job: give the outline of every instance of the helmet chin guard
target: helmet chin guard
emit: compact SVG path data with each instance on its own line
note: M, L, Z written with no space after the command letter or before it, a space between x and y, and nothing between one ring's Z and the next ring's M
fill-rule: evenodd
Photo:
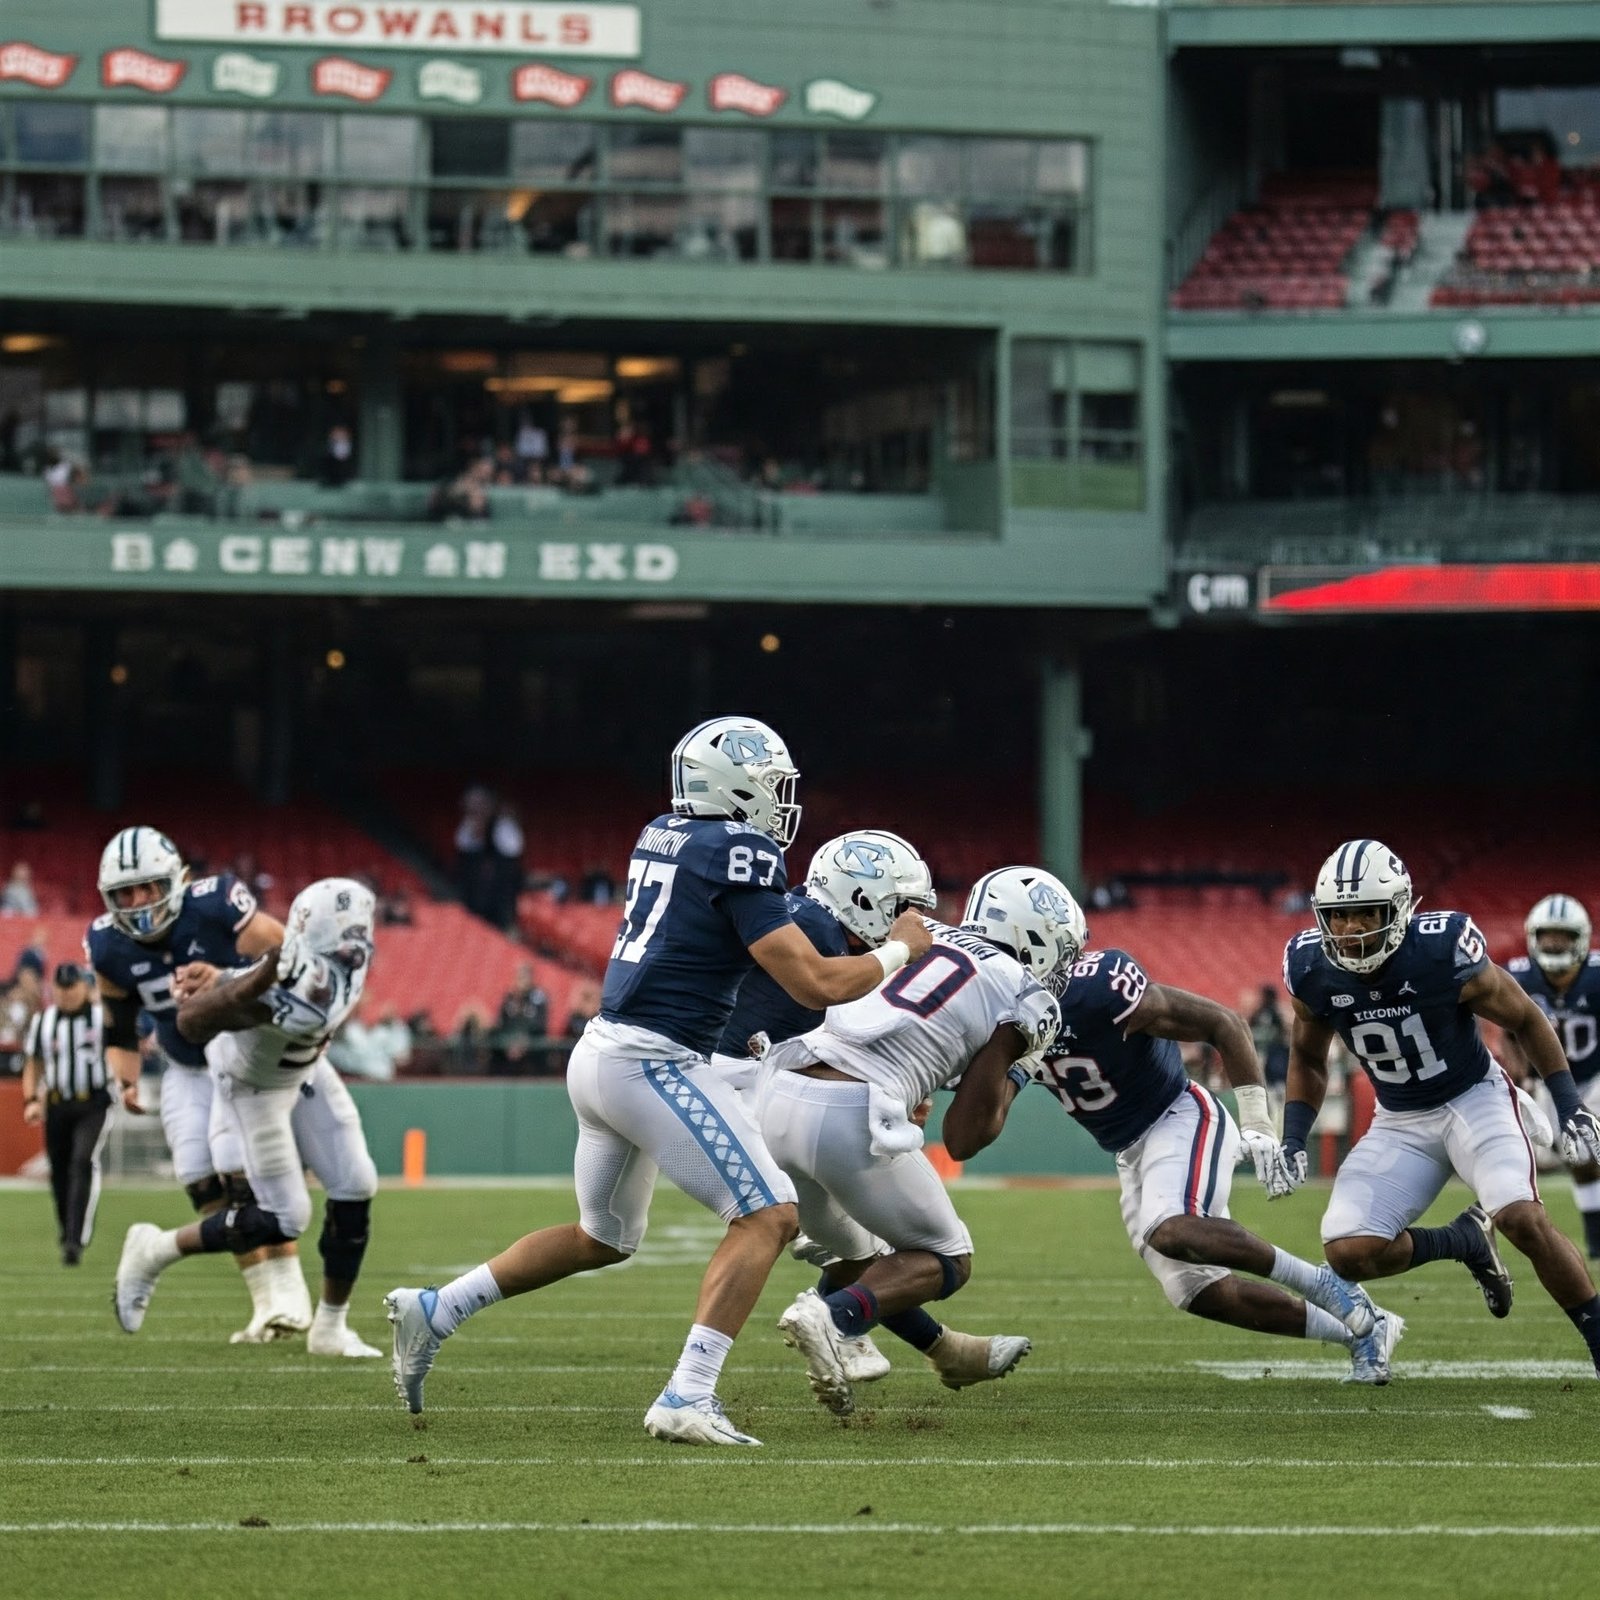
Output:
M1326 859L1317 875L1312 901L1325 955L1335 966L1359 976L1377 971L1399 947L1404 938L1415 907L1412 880L1401 859L1376 839L1348 840ZM1372 910L1380 913L1376 927L1369 932L1334 934L1331 923L1332 915Z

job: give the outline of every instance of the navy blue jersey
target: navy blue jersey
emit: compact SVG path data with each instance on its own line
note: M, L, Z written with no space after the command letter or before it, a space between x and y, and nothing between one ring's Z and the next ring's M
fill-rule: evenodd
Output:
M764 1031L774 1045L821 1025L826 1012L809 1009L789 995L769 974L757 966L747 974L739 988L736 1004L717 1049L736 1058L747 1056L750 1036ZM831 911L802 892L785 897L790 915L820 954L831 957L848 953L846 931Z
M1140 1033L1126 1035L1125 1026L1147 989L1149 979L1131 955L1117 948L1085 952L1072 967L1059 1002L1063 1024L1046 1060L1055 1080L1052 1091L1071 1115L1108 1151L1117 1152L1143 1137L1189 1083L1176 1042Z
M1600 1075L1600 952L1590 954L1566 989L1559 992L1537 965L1528 956L1516 957L1507 964L1512 976L1552 1022L1575 1078L1581 1083Z
M139 942L116 927L109 912L93 920L85 937L85 950L94 971L123 992L138 998L143 1011L151 1017L160 1047L169 1059L184 1066L204 1067L205 1049L184 1039L176 1027L177 1003L170 986L175 969L196 960L225 968L249 963L237 950L237 936L256 915L256 902L248 887L227 873L189 883L179 915L158 939Z
M1490 965L1483 937L1468 915L1459 912L1437 911L1414 916L1398 948L1375 973L1353 974L1332 963L1323 952L1319 929L1306 930L1290 941L1285 951L1284 976L1287 991L1336 1032L1369 1075L1382 1108L1398 1111L1430 1109L1444 1104L1482 1080L1494 1066L1470 1010L1458 1000L1461 988Z
M792 920L786 901L787 882L783 854L771 837L741 822L662 816L643 829L629 863L624 916L605 974L600 1015L606 1020L646 1028L704 1056L716 1048L733 1009L740 984L754 964L746 947Z

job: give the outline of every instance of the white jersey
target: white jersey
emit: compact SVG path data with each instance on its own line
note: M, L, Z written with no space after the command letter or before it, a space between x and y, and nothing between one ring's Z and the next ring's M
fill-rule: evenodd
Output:
M365 965L350 973L336 963L318 960L306 963L293 985L275 983L262 997L262 1003L272 1012L272 1020L249 1028L219 1034L206 1048L209 1067L257 1089L296 1088L310 1076L332 1035L359 1003L365 982Z
M1056 1001L1012 956L971 933L932 922L933 948L866 997L828 1009L823 1025L775 1049L768 1060L789 1071L824 1063L903 1099L908 1113L935 1090L961 1074L1002 1024L1017 1024L1029 1054L1051 1042L1061 1019Z

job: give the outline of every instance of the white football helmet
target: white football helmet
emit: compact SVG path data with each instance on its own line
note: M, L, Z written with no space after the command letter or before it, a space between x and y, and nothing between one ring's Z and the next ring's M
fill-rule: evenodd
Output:
M1325 860L1317 876L1312 901L1326 957L1339 968L1359 975L1374 972L1398 949L1407 932L1415 904L1411 878L1401 859L1378 840L1366 839L1345 842ZM1333 912L1378 909L1384 918L1372 933L1334 937L1328 919Z
M1571 896L1557 893L1546 896L1533 907L1524 923L1529 956L1549 978L1560 977L1580 966L1588 956L1592 931L1590 918L1582 904ZM1567 949L1543 949L1538 938L1541 932L1557 932L1570 936Z
M806 879L807 894L826 907L851 934L873 949L884 944L895 917L906 907L932 911L937 903L929 868L923 858L904 838L884 830L856 830L827 841L813 856Z
M277 967L282 1000L294 1002L278 1020L282 1026L291 1010L297 1032L311 1023L330 1031L338 1026L359 1004L372 958L376 903L371 890L349 878L327 878L308 885L296 897L289 910Z
M117 929L140 942L154 942L173 924L182 909L189 870L171 840L154 828L138 826L121 829L106 845L99 864L98 887ZM119 906L116 893L146 884L156 884L160 896L150 903L133 908Z
M673 812L683 816L728 818L749 823L786 849L793 842L802 811L795 799L798 772L782 739L766 724L749 718L721 717L700 724L681 739L672 754Z
M1064 987L1070 966L1079 958L1089 935L1085 916L1074 896L1058 878L1039 867L1019 866L992 871L976 883L968 896L961 925L1011 953L1045 988L1058 995Z

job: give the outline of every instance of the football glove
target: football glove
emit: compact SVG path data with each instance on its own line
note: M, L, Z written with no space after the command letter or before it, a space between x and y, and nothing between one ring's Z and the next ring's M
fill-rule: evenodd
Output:
M1303 1141L1291 1138L1285 1140L1279 1148L1279 1169L1277 1186L1268 1185L1268 1199L1284 1197L1300 1188L1307 1181L1309 1174L1309 1164L1307 1151Z
M1284 1155L1284 1149L1276 1137L1257 1129L1245 1128L1240 1131L1242 1158L1252 1161L1256 1177L1266 1191L1269 1199L1279 1198L1291 1193L1294 1187Z
M1600 1119L1586 1107L1581 1107L1563 1119L1561 1131L1561 1149L1564 1160L1570 1165L1575 1166L1600 1162Z

